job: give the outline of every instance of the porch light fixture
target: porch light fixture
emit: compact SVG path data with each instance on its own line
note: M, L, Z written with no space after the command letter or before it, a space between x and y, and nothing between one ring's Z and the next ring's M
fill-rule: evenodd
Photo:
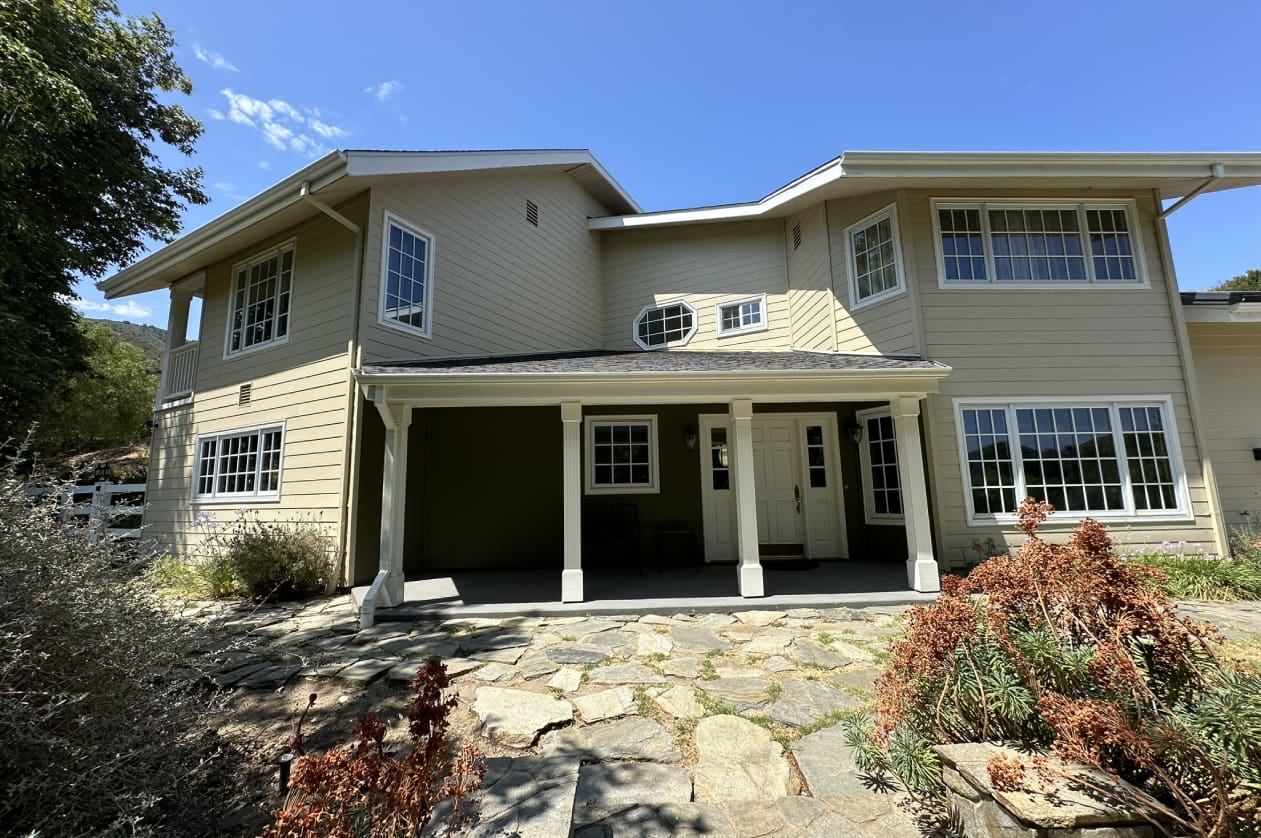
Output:
M857 422L853 417L844 425L844 429L847 435L856 446L862 442L864 433L862 425Z
M685 427L683 435L684 444L689 452L694 452L698 442L698 434L695 426L690 424Z

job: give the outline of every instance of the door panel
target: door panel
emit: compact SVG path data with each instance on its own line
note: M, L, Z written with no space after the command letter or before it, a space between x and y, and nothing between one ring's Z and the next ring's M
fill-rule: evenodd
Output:
M799 485L796 475L795 421L755 421L753 427L753 451L759 542L766 544L801 543L801 518L798 499Z

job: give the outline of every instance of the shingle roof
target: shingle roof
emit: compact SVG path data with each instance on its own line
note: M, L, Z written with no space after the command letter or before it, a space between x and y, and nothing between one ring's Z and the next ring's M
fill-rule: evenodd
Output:
M365 364L362 371L367 375L497 375L669 373L698 373L871 371L875 372L949 370L945 365L915 356L898 356L843 354L796 351L757 352L753 351L593 351L453 359L404 361L385 364Z

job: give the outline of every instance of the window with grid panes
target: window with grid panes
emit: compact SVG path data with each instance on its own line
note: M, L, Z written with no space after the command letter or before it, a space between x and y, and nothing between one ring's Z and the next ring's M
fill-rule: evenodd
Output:
M387 215L382 276L381 320L388 325L400 326L427 336L431 332L432 238Z
M654 306L645 307L635 319L633 336L636 343L643 349L657 349L686 344L694 334L697 328L695 309L683 300Z
M809 485L813 488L827 488L827 470L825 438L823 427L819 425L806 425L806 443L807 465Z
M655 424L652 418L619 417L610 419L588 418L589 491L656 491L656 451Z
M713 490L730 490L730 467L727 428L710 428L710 449L712 480Z
M1179 472L1164 404L1110 402L1047 404L1021 402L994 406L961 407L966 482L974 515L983 517L1015 513L1020 498L1031 496L1052 504L1060 513L1115 517L1181 513L1185 510Z
M235 269L229 321L227 354L232 354L284 340L288 336L294 257L294 246L289 244L240 264Z
M858 418L863 429L863 437L860 446L860 457L867 482L865 495L868 521L893 520L902 521L903 509L894 422L891 414L887 409L868 412L860 412Z
M896 227L892 209L887 209L871 219L848 229L850 248L851 287L855 304L871 300L894 293L902 288L901 271L898 263Z
M200 499L278 496L279 492L283 430L279 425L244 431L236 431L200 437L198 445L196 497Z
M1125 205L1059 203L1046 206L998 203L939 203L935 203L939 253L945 282L958 284L1087 283L1140 282L1131 215Z
M763 296L718 305L718 335L726 335L759 330L765 326L765 300Z

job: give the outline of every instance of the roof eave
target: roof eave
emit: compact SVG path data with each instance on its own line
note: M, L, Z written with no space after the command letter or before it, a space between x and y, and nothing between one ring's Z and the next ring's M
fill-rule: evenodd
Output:
M632 379L639 382L666 382L677 383L682 379L693 382L703 380L740 381L772 378L805 381L856 378L945 379L953 371L952 367L935 361L932 367L881 370L865 369L805 370L740 370L724 371L702 370L591 372L537 373L440 373L427 371L375 373L360 368L353 371L355 378L363 385L418 384L428 382L451 384L472 384L487 385L541 381L578 384L604 382L622 379Z

